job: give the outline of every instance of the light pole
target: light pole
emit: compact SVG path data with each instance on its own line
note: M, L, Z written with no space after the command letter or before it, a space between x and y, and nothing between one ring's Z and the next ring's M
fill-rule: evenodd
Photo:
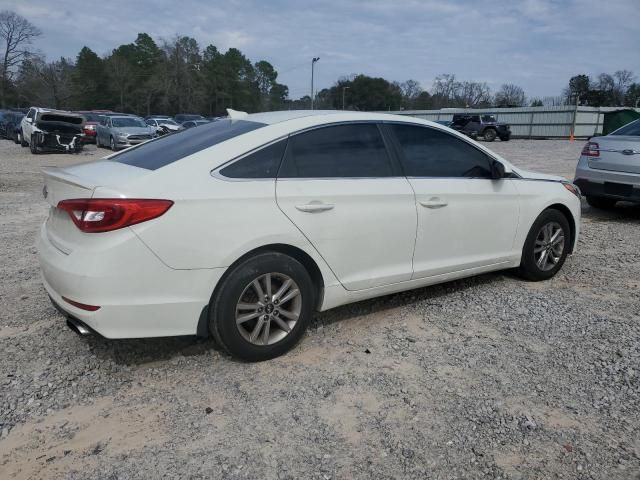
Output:
M347 86L343 87L342 88L342 110L345 110L345 93L346 89L347 89L351 88Z
M314 108L314 66L317 61L319 61L320 57L314 57L312 58L311 81L311 110L315 109Z

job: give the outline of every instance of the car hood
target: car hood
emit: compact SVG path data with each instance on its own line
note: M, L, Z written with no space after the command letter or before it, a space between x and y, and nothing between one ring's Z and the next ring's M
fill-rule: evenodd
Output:
M168 124L159 122L158 121L160 127L161 126L165 127L170 130L177 130L181 128L179 125Z
M112 129L113 133L118 134L127 134L132 135L132 134L136 135L143 134L151 134L155 133L155 130L149 127L118 127Z

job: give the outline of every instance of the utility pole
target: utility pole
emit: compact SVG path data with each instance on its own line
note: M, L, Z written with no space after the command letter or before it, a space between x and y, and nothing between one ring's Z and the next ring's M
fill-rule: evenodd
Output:
M347 86L343 87L342 88L342 110L345 110L345 93L346 89L347 89L351 88Z
M311 106L311 110L315 109L314 108L314 66L317 61L319 61L320 57L313 57L312 60L311 67L312 65L311 74L311 102L310 100Z

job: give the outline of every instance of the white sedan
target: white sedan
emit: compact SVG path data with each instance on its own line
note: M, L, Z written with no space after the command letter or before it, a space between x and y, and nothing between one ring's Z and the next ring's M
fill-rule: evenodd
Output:
M148 142L101 160L64 168L45 168L44 195L51 206L49 216L41 230L38 249L44 284L54 303L69 316L68 324L79 333L96 332L108 338L123 338L186 335L212 336L229 354L253 362L284 354L301 338L315 310L322 311L348 303L492 271L515 268L528 280L541 280L553 277L577 244L580 222L580 191L562 178L523 171L474 141L446 127L417 118L370 113L293 111L252 114L231 111L230 118Z

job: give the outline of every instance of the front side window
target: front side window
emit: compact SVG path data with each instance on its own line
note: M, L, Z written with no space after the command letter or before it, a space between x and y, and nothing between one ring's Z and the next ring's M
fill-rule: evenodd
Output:
M275 178L286 146L287 140L282 140L275 143L250 154L241 159L236 161L228 166L221 169L220 172L223 176L230 178L245 179L266 179Z
M239 136L265 126L265 124L257 122L240 120L241 121L224 120L204 125L200 128L186 130L174 135L167 135L126 150L112 157L111 160L121 163L151 170L155 170L171 163L232 138Z
M386 177L393 176L392 166L381 135L377 125L373 123L365 124L349 124L324 127L301 133L290 138L286 156L278 176L282 178L347 178L370 177Z
M395 134L401 149L401 161L406 177L450 177L473 178L491 178L490 161L489 157L479 150L466 142L450 134L426 127L395 124L390 126Z

